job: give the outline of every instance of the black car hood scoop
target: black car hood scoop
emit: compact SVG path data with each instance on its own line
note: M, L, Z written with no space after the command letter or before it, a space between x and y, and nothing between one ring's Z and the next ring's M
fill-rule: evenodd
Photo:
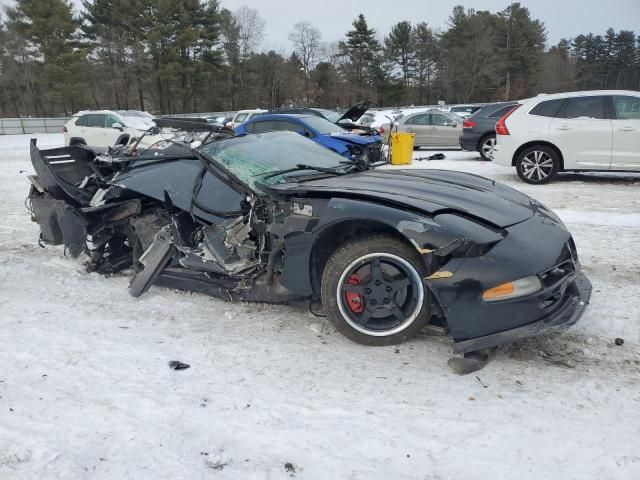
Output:
M391 170L380 169L342 176L322 178L301 183L291 183L270 186L276 191L299 194L330 193L334 196L351 196L366 197L405 206L432 214L455 211L484 220L498 227L504 228L521 222L533 216L534 210L529 197L507 186L479 176L460 172L430 169L420 170Z

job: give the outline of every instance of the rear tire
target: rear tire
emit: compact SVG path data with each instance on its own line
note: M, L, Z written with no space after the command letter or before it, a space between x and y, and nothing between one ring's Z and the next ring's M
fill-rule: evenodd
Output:
M359 344L375 346L393 345L406 341L420 332L430 319L430 293L423 281L427 271L421 256L415 249L399 240L387 235L376 235L359 240L349 241L336 250L327 263L321 279L321 295L324 308L330 321L346 337Z
M541 145L534 145L527 148L520 153L516 160L516 167L518 175L521 180L529 184L534 184L538 185L547 183L556 176L560 168L560 157L557 151L547 146Z
M482 138L479 144L478 151L483 161L492 161L492 156L496 143L496 134L491 134Z

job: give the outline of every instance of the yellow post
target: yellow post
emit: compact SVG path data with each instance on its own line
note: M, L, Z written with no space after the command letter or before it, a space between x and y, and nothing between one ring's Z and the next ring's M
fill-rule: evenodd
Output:
M412 158L415 134L405 133L391 133L391 164L396 165L404 165L412 163Z

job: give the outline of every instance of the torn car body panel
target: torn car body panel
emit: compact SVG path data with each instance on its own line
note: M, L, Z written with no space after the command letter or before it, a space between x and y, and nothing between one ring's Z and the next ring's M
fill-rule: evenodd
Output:
M138 297L153 284L196 291L226 298L254 301L279 302L321 296L320 280L331 255L348 241L381 233L412 247L421 260L422 284L428 290L432 322L447 326L457 351L463 352L494 345L538 330L576 322L588 301L590 286L580 267L571 234L550 210L522 193L481 177L449 171L382 171L364 168L292 132L279 133L213 140L196 149L184 148L184 154L148 152L143 156L104 156L76 147L40 151L32 144L32 160L41 189L32 186L29 196L34 220L41 226L44 243L65 244L74 254L87 253L89 269L106 273L132 267L138 272L132 281L130 293ZM527 295L496 301L483 301L485 291L519 279L535 277L541 288ZM66 164L54 164L52 157L68 160ZM535 241L545 237L544 245Z

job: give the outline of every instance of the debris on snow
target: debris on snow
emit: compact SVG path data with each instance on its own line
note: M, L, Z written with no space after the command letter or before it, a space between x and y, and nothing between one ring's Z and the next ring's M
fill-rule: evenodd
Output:
M447 365L456 373L460 375L466 375L484 368L489 360L489 354L482 352L471 352L464 354L464 357L453 357L448 360Z
M170 368L174 369L175 370L182 370L190 368L190 365L179 361L170 361L168 364Z
M296 472L296 468L295 467L292 463L288 462L284 464L284 466L285 472L290 473L290 474L292 477L294 476Z

